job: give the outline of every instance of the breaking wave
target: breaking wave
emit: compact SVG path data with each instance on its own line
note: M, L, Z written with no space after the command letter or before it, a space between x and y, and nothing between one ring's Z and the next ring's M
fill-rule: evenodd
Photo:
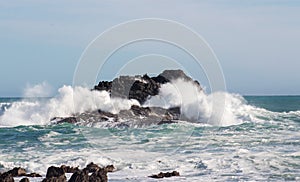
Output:
M247 104L246 100L241 96L237 94L232 94L225 92L218 92L209 94L205 94L202 89L193 82L186 81L179 79L162 85L158 95L150 97L143 106L154 106L166 108L177 107L181 107L181 120L197 123L206 123L221 126L225 126L241 124L247 122L267 122L274 121L291 117L300 117L300 111L284 112L286 113L273 112ZM0 122L0 127L6 127L24 125L44 125L51 124L51 119L55 117L66 117L74 115L76 113L82 113L86 111L95 110L99 109L103 111L116 114L121 110L126 110L130 109L132 105L140 105L138 101L131 99L111 98L109 93L105 91L92 91L87 88L79 87L63 86L58 90L58 94L52 98L44 100L29 100L25 99L10 103L1 103ZM213 105L213 98L219 98L221 97L225 99L225 106L223 109L223 120L217 121L210 121ZM30 91L34 92L33 87Z

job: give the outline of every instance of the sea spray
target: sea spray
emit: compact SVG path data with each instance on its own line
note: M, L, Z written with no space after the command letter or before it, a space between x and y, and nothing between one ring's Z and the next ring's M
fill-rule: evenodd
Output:
M162 84L159 90L159 94L151 97L145 102L143 106L154 106L161 107L166 109L174 107L181 107L181 115L180 119L187 122L202 123L219 126L227 126L241 124L247 122L266 122L279 120L290 116L299 117L299 111L294 111L283 113L279 113L270 111L247 104L244 98L237 94L232 94L224 92L218 92L207 94L194 82L181 79L176 79L168 83ZM24 125L44 125L51 124L51 119L55 117L68 117L88 111L99 110L116 114L121 110L126 110L130 109L132 105L140 105L138 101L131 99L111 98L109 92L105 91L91 91L89 88L79 87L64 86L58 89L58 93L55 97L48 99L24 99L20 101L13 102L8 105L2 103L0 115L0 127L4 127ZM210 120L212 117L213 99L224 98L225 102L225 107L220 109L223 109L222 120Z
M166 108L166 109L174 107L181 107L182 120L195 121L206 120L210 117L211 108L208 102L205 94L199 86L192 81L186 81L182 79L172 80L170 83L163 84L160 89L159 95L151 97L143 106L153 106Z
M35 85L27 84L24 90L23 96L27 98L30 97L49 97L53 96L53 91L54 91L53 87L47 82L45 81L43 82Z
M181 120L186 120L191 122L206 123L215 125L226 126L230 125L239 124L243 122L242 120L238 118L239 111L238 110L242 107L247 106L244 100L241 96L224 92L217 92L209 94L205 94L203 90L199 88L199 85L192 81L186 81L182 79L172 80L170 83L163 84L160 89L159 95L150 98L143 106L154 106L166 108L177 107L181 107ZM225 107L219 109L223 111L222 115L223 119L222 121L218 121L210 120L212 113L213 103L213 99L217 99L222 97L225 101Z
M5 110L2 116L0 116L0 126L8 126L31 125L42 125L49 124L51 119L55 117L67 117L77 113L82 113L86 111L95 110L99 109L106 112L117 113L121 110L125 110L129 109L133 105L139 105L138 101L118 98L111 98L108 92L104 91L92 91L88 88L78 87L73 88L70 86L62 86L58 91L58 95L51 99L42 101L38 100L24 100L12 103L12 104L9 108Z

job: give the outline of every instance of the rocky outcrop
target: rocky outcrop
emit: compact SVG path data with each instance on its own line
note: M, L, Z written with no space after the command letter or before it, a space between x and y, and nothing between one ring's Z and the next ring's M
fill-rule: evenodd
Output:
M166 70L155 77L150 77L146 74L142 76L121 76L110 82L108 81L102 81L97 85L95 86L93 90L102 91L104 90L109 92L112 97L131 99L135 99L139 102L141 106L134 105L128 110L122 110L117 115L99 110L89 111L83 113L75 114L71 117L64 118L60 117L53 118L52 122L61 123L69 123L73 124L78 123L91 126L95 124L100 124L105 127L122 127L141 126L155 124L164 124L175 123L180 119L181 109L178 107L167 109L156 107L144 107L142 106L148 98L159 94L160 85L173 81L171 80L182 79L188 81L192 81L198 85L200 91L202 89L199 83L188 76L181 70Z

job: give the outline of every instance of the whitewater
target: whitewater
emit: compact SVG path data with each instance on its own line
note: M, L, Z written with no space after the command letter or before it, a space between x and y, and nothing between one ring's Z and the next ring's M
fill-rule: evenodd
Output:
M54 123L52 119L56 117L68 117L76 114L99 109L103 111L116 114L123 110L128 110L134 105L141 106L139 102L133 99L111 98L109 93L105 91L92 91L88 88L80 87L64 86L59 89L56 96L49 98L0 98L0 171L4 171L16 166L23 167L29 171L36 172L44 175L50 165L59 166L63 164L83 167L89 163L93 162L103 166L112 164L117 167L117 171L108 175L109 181L154 181L147 176L163 171L179 171L182 176L161 181L282 181L300 181L300 97L258 97L244 97L240 95L223 92L207 94L197 88L193 83L179 79L162 85L158 95L150 97L142 106L153 106L165 108L181 107L181 118L177 123L139 127L105 127L100 123L92 126L83 122L76 124L65 123L61 124ZM213 98L224 98L225 104L222 120L211 120L213 113ZM32 180L41 181L42 178Z

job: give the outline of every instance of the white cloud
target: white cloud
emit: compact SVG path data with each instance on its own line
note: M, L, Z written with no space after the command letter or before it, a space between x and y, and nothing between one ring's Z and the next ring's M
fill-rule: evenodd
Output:
M44 81L45 82L43 82L39 84L33 85L27 84L26 88L25 88L23 96L26 97L49 97L53 95L53 89L51 85Z

